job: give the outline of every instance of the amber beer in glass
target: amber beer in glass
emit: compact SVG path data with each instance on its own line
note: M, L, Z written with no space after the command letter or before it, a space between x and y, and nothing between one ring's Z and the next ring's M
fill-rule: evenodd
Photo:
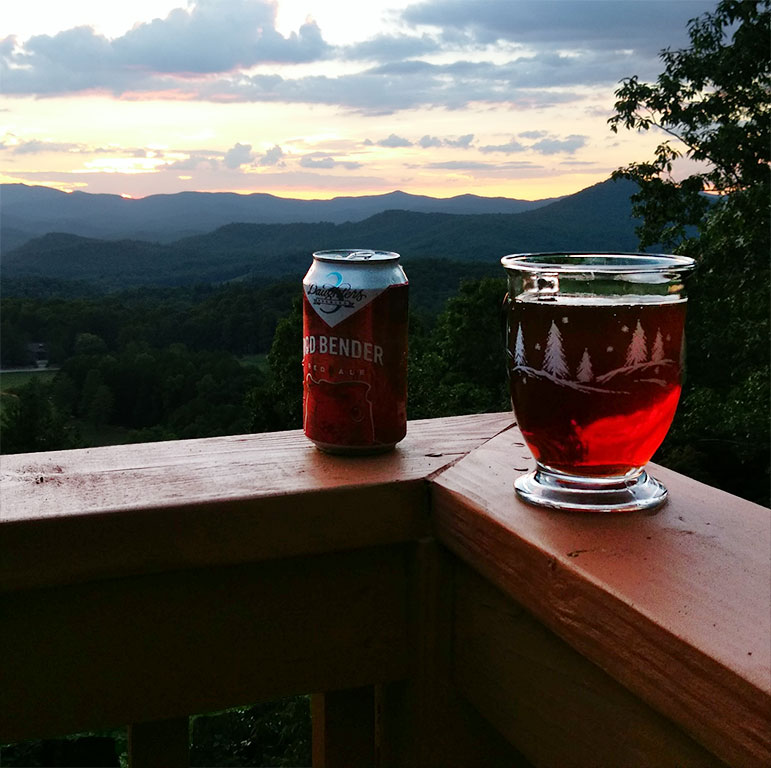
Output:
M501 259L508 275L508 292L505 305L508 369L511 398L518 424L536 462L536 469L515 482L516 493L533 504L562 509L594 511L626 511L656 507L665 500L667 492L662 484L643 469L665 437L673 418L681 392L686 298L683 280L693 267L693 261L685 257L647 254L551 254L515 254Z

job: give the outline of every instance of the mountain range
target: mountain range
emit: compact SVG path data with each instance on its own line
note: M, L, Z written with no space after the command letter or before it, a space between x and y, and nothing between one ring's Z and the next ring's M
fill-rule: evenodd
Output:
M444 199L410 194L400 191L375 196L339 197L328 200L306 200L282 198L262 193L247 194L192 192L153 195L136 200L110 194L95 194L78 191L67 193L47 187L4 183L0 187L0 224L3 234L2 252L6 252L35 237L52 232L60 232L101 239L134 239L168 243L187 237L208 232L230 223L279 224L329 222L335 224L360 221L387 210L402 210L425 213L476 214L518 213L547 205L559 197L532 201L500 197L490 198L466 194Z
M307 269L314 249L353 247L393 250L402 254L404 265L418 259L441 259L497 265L501 256L514 252L551 251L634 251L638 246L630 199L637 187L630 182L608 180L557 200L530 202L462 196L446 201L394 193L377 197L341 198L330 201L286 201L285 216L291 205L330 203L327 212L347 210L349 218L341 222L326 220L261 223L234 220L211 231L166 242L143 239L134 234L129 238L88 237L78 232L53 230L3 251L2 279L32 277L87 281L107 290L140 285L178 285L219 282L247 278L265 279L300 274ZM61 223L66 199L74 198L80 209L71 208L70 229L90 218L93 227L118 231L129 219L122 215L122 199L111 196L60 193L49 189L6 184L2 189L3 239L8 238L7 221L23 222L27 233L47 221ZM182 194L169 196L159 195L128 203L154 202L160 207L147 209L148 222L160 223L172 204L181 218L188 200L194 210L208 200L223 209L239 195ZM463 202L473 205L530 205L529 209L516 212L457 213L388 209L365 217L366 209L391 204L462 206ZM355 210L359 220L350 218Z

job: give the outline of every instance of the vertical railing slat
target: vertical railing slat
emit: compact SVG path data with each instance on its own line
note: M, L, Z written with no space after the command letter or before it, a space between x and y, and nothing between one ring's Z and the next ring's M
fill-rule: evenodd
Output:
M352 766L363 768L375 768L375 701L373 685L359 688L315 694L311 698L312 723L313 731L312 746L313 768L345 768Z

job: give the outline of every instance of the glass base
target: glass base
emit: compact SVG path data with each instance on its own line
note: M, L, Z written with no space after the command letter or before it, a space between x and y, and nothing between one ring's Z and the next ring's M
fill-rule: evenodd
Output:
M517 494L526 501L537 506L569 511L600 512L628 512L655 508L665 502L668 492L662 484L642 470L632 472L620 477L607 477L593 478L566 474L553 471L538 465L538 469L518 478L514 484Z

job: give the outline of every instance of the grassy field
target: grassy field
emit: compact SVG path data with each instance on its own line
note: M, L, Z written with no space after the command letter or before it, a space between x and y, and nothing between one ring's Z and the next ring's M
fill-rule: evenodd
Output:
M0 414L2 414L3 405L15 397L13 390L23 386L36 377L42 382L46 382L52 380L56 374L57 370L43 369L38 370L22 371L12 371L10 372L0 371Z
M4 371L0 371L0 392L5 392L22 386L26 384L34 378L36 378L43 383L52 380L58 371L47 369L37 369L39 370L21 371L14 371L8 372Z

